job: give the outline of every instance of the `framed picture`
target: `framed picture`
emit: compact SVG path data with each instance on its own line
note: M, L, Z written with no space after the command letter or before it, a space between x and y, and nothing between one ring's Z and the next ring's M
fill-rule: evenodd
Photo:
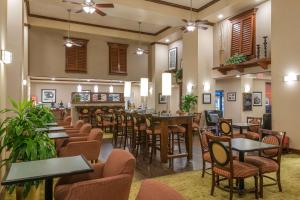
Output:
M227 101L236 101L236 92L228 92L227 95Z
M163 94L159 93L159 104L167 104L167 97L162 95Z
M201 100L203 100L203 104L211 104L211 93L203 93L203 97L202 95L203 99Z
M266 97L265 100L265 104L266 106L270 105L270 101L269 97Z
M56 103L56 89L42 89L41 91L41 95L42 103Z
M243 93L243 111L252 111L252 93Z
M108 101L111 102L120 102L121 101L120 96L120 94L109 94L108 97Z
M89 102L90 100L90 92L81 92L79 93L80 97L80 102Z
M169 64L168 69L171 70L176 70L177 68L177 47L170 49L169 50L169 59L168 57Z
M253 106L262 106L262 92L253 92Z

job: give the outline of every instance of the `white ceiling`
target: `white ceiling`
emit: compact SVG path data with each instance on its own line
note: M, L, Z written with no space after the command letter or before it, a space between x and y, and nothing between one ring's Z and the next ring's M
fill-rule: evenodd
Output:
M209 3L213 0L193 0L192 2L193 8L199 9L201 7L207 4L208 3ZM163 0L163 1L176 4L188 7L190 7L190 0Z

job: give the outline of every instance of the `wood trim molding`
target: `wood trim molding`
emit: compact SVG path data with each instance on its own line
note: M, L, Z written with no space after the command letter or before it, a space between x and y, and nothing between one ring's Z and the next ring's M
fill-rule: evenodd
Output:
M159 45L164 45L168 46L169 44L168 43L158 42L154 42L150 43L150 45L161 44Z
M300 150L299 149L289 148L289 149L292 153L300 155Z
M147 1L159 4L173 7L186 10L190 10L190 7L177 4L168 2L163 0L144 0ZM220 1L221 0L213 0L208 3L204 5L199 8L192 8L193 13L194 12L198 12L202 11L207 8L211 6Z

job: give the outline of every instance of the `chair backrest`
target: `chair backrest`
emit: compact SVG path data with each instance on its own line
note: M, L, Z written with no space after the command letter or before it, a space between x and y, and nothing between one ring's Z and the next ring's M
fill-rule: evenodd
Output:
M70 124L71 124L72 119L71 116L66 116L63 121L65 122L63 123Z
M230 173L231 174L233 174L233 161L232 157L231 138L229 137L224 137L226 136L220 137L209 135L207 135L209 145L209 151L211 156L212 162L212 166L215 167L222 169Z
M150 179L146 180L144 180L141 185L139 192L136 198L136 200L155 200L184 200L184 199L181 194L180 194L175 190L167 185L158 181Z
M200 132L199 135L200 142L202 153L208 152L209 151L208 146L208 141L207 136L208 134L212 135L214 134L209 131L202 131L204 132Z
M262 122L262 118L260 117L249 117L248 115L247 119L247 123L254 124L254 126L250 126L248 129L253 132L258 133L260 126L261 128Z
M79 120L75 123L74 127L75 129L79 129L84 125L84 121L83 120Z
M219 118L221 118L223 114L222 115L222 111L214 110L205 110L204 113L205 113L205 117L206 125L209 126L215 126L218 122Z
M93 140L100 141L101 143L103 136L103 131L101 129L97 128L95 128L91 129L91 130L88 136L87 135L87 140L89 141Z
M91 124L87 123L85 124L81 127L79 132L81 133L79 134L84 134L88 135L90 132L92 128Z
M152 124L153 126L152 121L152 115L151 114L147 114L146 116L145 114L145 123L147 128L152 128Z
M230 119L220 119L219 125L219 129L223 135L224 134L226 136L228 136L233 137L232 130L232 120Z
M122 174L126 174L133 175L135 166L135 159L133 155L129 152L124 150L118 149L114 149L108 158L105 164L103 172L103 177L109 177L118 175Z
M89 109L87 108L84 108L80 109L80 114L84 114L84 115L89 113Z

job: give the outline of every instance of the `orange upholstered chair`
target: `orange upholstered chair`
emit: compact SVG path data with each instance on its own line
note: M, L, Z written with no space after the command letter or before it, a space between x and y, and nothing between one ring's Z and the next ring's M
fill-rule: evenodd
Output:
M247 117L247 123L253 124L253 126L250 126L248 129L247 133L245 133L246 138L254 140L259 140L260 138L259 129L261 128L262 122L262 118L258 117Z
M138 194L136 198L136 200L184 200L184 199L177 191L165 184L155 180L147 179L149 180L144 180L141 185L141 187Z
M55 188L55 200L81 200L85 199L90 200L97 200L101 199L110 200L128 200L131 185L134 172L135 164L135 159L133 155L127 151L118 149L114 149L106 162L93 165L94 172L78 175L74 175L61 178L58 182Z
M69 136L70 137L74 137L87 136L90 132L92 128L92 125L88 123L84 124L83 124L81 128L78 130L66 130L66 132Z
M84 155L86 159L91 161L97 163L99 158L102 141L103 137L103 133L101 129L95 128L96 129L92 129L89 135L85 137L72 137L68 139L64 142L62 147L58 150L58 153L59 157L63 157L80 155Z
M82 120L78 120L75 124L74 126L65 127L65 128L66 131L71 130L69 131L74 130L78 130L84 125L84 121Z
M58 125L61 126L65 127L66 128L71 127L71 123L72 119L71 116L66 116L63 120L63 121L58 122Z

